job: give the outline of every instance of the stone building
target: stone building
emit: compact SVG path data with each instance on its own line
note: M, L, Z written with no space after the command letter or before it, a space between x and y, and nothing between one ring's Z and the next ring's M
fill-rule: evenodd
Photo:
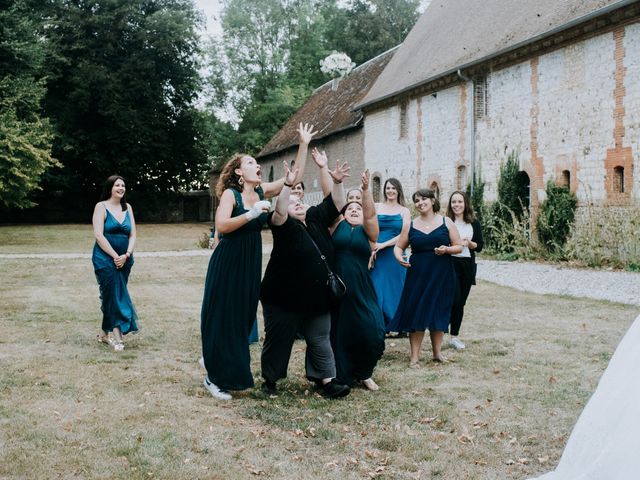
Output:
M495 200L500 163L510 154L517 154L523 174L530 186L529 201L534 211L543 199L548 180L568 185L582 204L637 206L640 189L638 174L640 130L640 2L625 0L538 0L534 2L522 0L433 0L365 97L354 106L364 114L363 127L365 165L381 180L391 176L399 178L409 192L420 187L437 187L444 200L453 189L464 189L475 171L485 183L485 200Z
M263 180L271 180L279 178L283 175L282 161L287 160L290 164L295 158L298 146L298 135L296 129L300 122L313 124L317 133L310 146L310 150L315 147L326 151L331 166L335 160L347 161L351 167L351 176L346 182L345 188L359 185L360 174L365 168L364 148L363 115L361 111L353 110L353 106L362 100L397 49L396 47L355 68L349 75L338 82L330 82L318 88L275 136L268 143L256 157L261 163ZM306 187L305 200L312 205L318 203L322 200L317 168L309 157L303 181ZM379 189L379 180L374 186Z

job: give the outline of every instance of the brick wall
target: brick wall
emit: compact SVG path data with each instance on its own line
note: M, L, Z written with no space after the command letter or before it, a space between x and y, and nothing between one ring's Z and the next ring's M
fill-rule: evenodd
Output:
M476 168L482 172L487 202L495 199L500 164L510 152L518 151L522 170L528 173L531 184L531 203L534 208L544 199L544 187L549 180L561 183L567 180L582 204L589 202L605 205L637 205L640 194L639 175L635 174L640 166L640 22L617 26L601 33L531 57L488 73L486 79L487 104L486 115L476 115ZM364 147L367 166L384 178L395 176L402 182L409 195L416 187L429 186L436 180L441 190L441 201L459 186L459 168L464 167L468 179L471 173L472 130L470 116L473 111L471 82L462 82L458 85L403 100L406 105L406 117L401 123L402 109L400 103L366 113L364 125ZM624 169L624 193L618 192L617 175ZM406 134L401 135L400 123L405 125Z

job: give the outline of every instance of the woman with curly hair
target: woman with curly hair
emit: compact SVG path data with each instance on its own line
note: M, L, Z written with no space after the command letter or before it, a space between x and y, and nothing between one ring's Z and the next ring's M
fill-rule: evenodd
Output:
M260 278L262 257L261 230L266 221L266 214L271 204L264 199L278 195L283 188L284 179L262 184L260 166L254 158L245 154L235 154L224 166L216 187L216 193L220 200L215 217L215 226L221 238L210 259L205 285L201 316L201 328L203 355L207 376L204 380L204 385L215 398L231 400L230 390L241 390L253 387L254 383L250 367L250 354L247 340L255 319L260 290ZM297 172L296 181L303 176L309 143L314 135L313 126L300 124L298 130L300 143L296 159Z

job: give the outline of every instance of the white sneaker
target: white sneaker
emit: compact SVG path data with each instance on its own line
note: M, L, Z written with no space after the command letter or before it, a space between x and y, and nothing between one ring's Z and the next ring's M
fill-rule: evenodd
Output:
M466 348L465 344L460 340L458 338L454 337L449 342L449 346L450 346L457 350L461 350Z
M209 381L208 377L205 377L203 384L206 389L210 392L212 396L222 400L231 400L233 396L227 392L222 390L216 385Z
M204 369L206 369L204 361L204 358L202 357L200 357L199 362L198 362L200 366Z

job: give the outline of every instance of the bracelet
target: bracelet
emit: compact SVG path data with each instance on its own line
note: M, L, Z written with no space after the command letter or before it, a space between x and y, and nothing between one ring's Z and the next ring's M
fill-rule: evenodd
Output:
M286 183L286 180L284 183L284 187L285 186L289 188L292 188L293 184L290 184Z
M130 257L132 254L132 252L128 251L124 254L128 257Z

